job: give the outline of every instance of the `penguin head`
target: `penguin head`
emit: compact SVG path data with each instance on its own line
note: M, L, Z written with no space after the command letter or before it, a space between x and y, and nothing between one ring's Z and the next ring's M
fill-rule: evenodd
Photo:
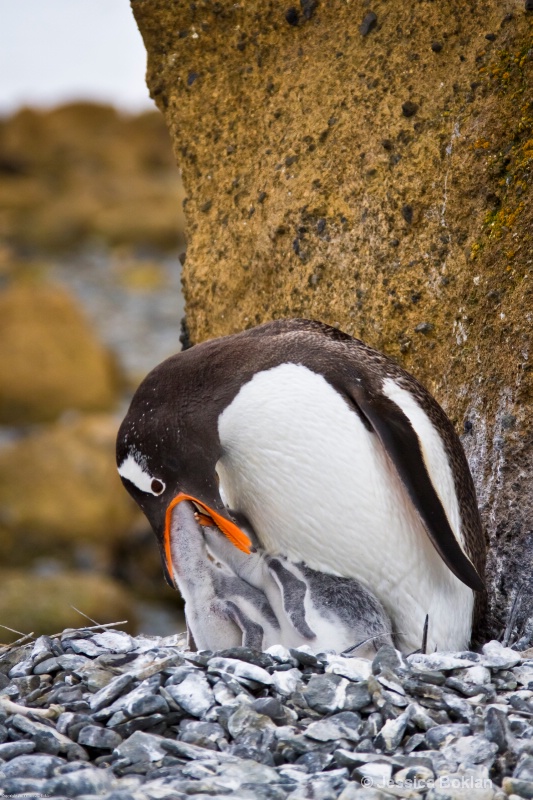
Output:
M147 518L158 540L166 579L170 585L175 585L171 548L172 522L179 513L182 501L194 503L198 525L216 526L241 550L249 554L251 544L248 537L236 524L220 495L216 467L220 452L217 426L218 412L210 413L210 403L205 400L200 404L192 391L179 392L180 364L176 355L153 370L141 384L133 397L130 407L118 431L116 447L117 468L125 488L137 503ZM188 535L202 535L197 524L188 531ZM190 519L190 515L183 515L183 520Z

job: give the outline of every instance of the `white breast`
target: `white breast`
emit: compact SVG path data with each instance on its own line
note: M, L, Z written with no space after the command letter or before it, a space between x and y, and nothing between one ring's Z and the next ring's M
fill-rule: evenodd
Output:
M432 545L424 527L376 435L367 430L356 413L323 377L301 365L285 364L257 373L241 390L219 418L219 434L224 453L217 466L222 489L229 506L246 514L268 553L285 555L293 561L304 560L312 569L357 578L378 596L393 620L400 648L408 650L420 647L425 614L429 614L429 649L462 649L469 644L474 593L451 573ZM456 495L448 482L438 490L450 518L460 527ZM423 450L434 454L438 448L429 442ZM440 473L433 468L432 479L438 482ZM388 386L388 395L396 401L392 387Z

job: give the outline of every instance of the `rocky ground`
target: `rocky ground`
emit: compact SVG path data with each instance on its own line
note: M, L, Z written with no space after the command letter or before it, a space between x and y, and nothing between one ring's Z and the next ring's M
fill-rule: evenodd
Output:
M4 648L0 656L0 792L5 796L107 798L111 800L136 800L196 797L225 798L238 794L240 800L352 800L378 800L389 797L435 800L467 798L491 800L508 797L533 798L533 653L519 653L492 641L481 652L415 654L405 658L388 646L381 648L373 662L326 653L315 656L305 647L292 651L276 645L263 654L242 647L218 652L187 653L181 637L154 638L131 635L109 628L68 629L59 634Z

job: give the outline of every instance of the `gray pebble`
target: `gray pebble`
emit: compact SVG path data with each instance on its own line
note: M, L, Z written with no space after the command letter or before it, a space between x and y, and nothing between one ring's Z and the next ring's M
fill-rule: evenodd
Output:
M482 649L483 655L482 662L485 667L500 669L509 669L519 664L521 660L520 654L512 649L505 647L496 641L491 641L484 645Z
M54 655L54 648L52 640L49 636L44 635L38 637L34 642L31 653L31 659L34 665L38 664L41 661Z
M425 735L426 744L428 749L439 749L448 744L455 739L462 736L467 736L471 733L470 726L464 724L446 724L432 727Z
M155 762L159 761L165 756L166 752L162 747L163 740L159 737L142 731L135 731L128 739L124 741L116 748L116 752L119 757L127 759L130 763L141 762Z
M7 761L15 757L33 752L36 748L35 742L27 740L8 742L0 745L0 759Z
M327 674L321 675L312 675L307 687L302 692L306 702L312 709L321 713L334 713L342 710L357 711L369 704L371 699L366 682L354 683L336 674Z
M297 759L296 764L304 767L308 773L318 773L323 771L329 767L333 760L333 755L323 752L315 750L304 754Z
M129 738L133 732L140 730L158 734L168 726L180 721L173 718L180 715L174 714L172 718L170 714L163 715L161 714L152 714L145 717L137 717L120 724L111 725L111 720L107 723L108 727L112 728L124 739Z
M521 780L528 781L533 783L533 756L527 753L523 753L519 759L513 772L513 777Z
M510 796L514 800L520 798L527 798L530 800L533 798L533 784L532 782L520 780L515 778L505 777L502 782L502 787L506 795Z
M273 665L275 660L269 654L261 652L245 647L233 647L222 651L217 652L215 655L218 657L232 658L247 662L261 667L267 669Z
M247 679L241 678L238 680L228 673L222 673L220 677L230 690L234 693L235 697L242 695L252 700L254 695L248 689L254 689L256 690L261 686L255 682L248 681Z
M425 709L417 703L411 703L411 719L418 729L423 731L427 731L439 724L430 715L426 709Z
M77 739L78 744L100 749L107 749L111 750L118 746L122 741L122 737L114 731L93 725L88 725L80 729Z
M57 757L46 755L22 755L1 766L1 771L6 777L13 778L19 777L42 778L49 778L52 774L53 770L65 764L64 760Z
M283 706L278 698L270 697L259 698L252 703L253 707L255 711L260 714L264 714L278 724L284 724L287 720L287 716L283 707Z
M346 692L351 683L340 675L330 674L326 674L322 675L312 675L307 686L302 692L306 702L314 710L324 714L338 712L344 709L346 698Z
M411 753L425 743L425 738L424 734L416 733L409 737L405 742L403 746L403 751L407 754Z
M97 646L112 653L128 653L134 649L133 638L126 633L121 631L109 631L111 630L93 635L92 640L96 646Z
M427 793L427 800L463 800L471 798L477 800L504 800L495 793L495 788L492 782L488 777L486 770L466 769L456 773L448 773L437 778L434 787Z
M133 717L150 715L155 714L165 714L169 712L169 706L165 699L159 695L154 695L150 696L143 696L129 703L125 708L125 712L128 717Z
M356 711L361 710L370 704L371 699L367 682L351 683L351 681L346 690L346 694L343 707L345 710Z
M479 664L456 672L456 677L468 684L479 686L484 686L491 683L491 670L485 666Z
M404 667L402 655L390 645L381 645L372 662L372 672L376 674L380 673L385 667L392 672L396 672Z
M498 753L505 753L508 749L510 745L510 733L506 714L499 709L489 707L486 714L484 734L487 740L495 743L498 749Z
M227 746L227 742L224 729L218 723L202 722L187 720L183 720L180 724L180 732L179 737L181 741L216 751Z
M220 675L224 673L228 673L233 676L239 681L243 679L247 680L260 684L270 686L273 682L273 677L264 669L256 665L230 658L213 657L209 661L208 672Z
M376 785L385 785L392 779L392 765L384 760L378 761L370 761L355 768L354 775L361 779L364 778L371 780Z
M94 667L90 670L78 671L78 674L90 693L95 694L109 685L109 683L116 677L111 671Z
M272 657L275 661L279 663L290 664L293 666L297 666L296 659L293 658L287 648L281 645L274 645L269 647L265 652Z
M100 795L104 792L110 790L116 783L114 774L109 770L105 770L92 767L53 777L46 781L43 786L43 795L63 795L67 797L75 797L81 795Z
M159 737L161 748L166 752L181 759L199 760L203 762L208 761L216 763L234 763L237 759L231 754L208 750L185 742Z
M235 739L240 739L254 733L264 733L273 734L275 726L271 719L265 715L259 714L248 704L243 703L232 713L228 720L228 730L231 736Z
M101 711L98 716L103 718L105 714L115 713L117 711L122 711L129 717L136 716L151 712L146 710L154 701L161 683L161 677L158 673L142 681L134 688L126 694L118 698L109 706ZM158 710L154 708L154 714Z
M276 770L266 765L255 762L243 762L235 759L231 762L227 762L224 766L219 768L218 774L224 776L224 779L238 786L242 783L251 784L275 784L280 782L280 776Z
M327 654L327 664L325 670L326 673L338 674L352 681L363 681L368 679L372 673L372 668L371 664L368 660L360 658L349 658L336 655Z
M308 646L302 646L298 648L289 648L289 652L295 661L302 666L307 666L316 667L318 663L318 659Z
M407 657L406 660L411 667L427 671L438 670L446 671L473 666L479 661L479 657L474 654L469 654L470 658L463 658L462 654L442 653L437 653L428 654L414 654Z
M165 689L175 702L186 712L195 717L202 717L215 702L213 692L204 674L198 671L185 675L185 678L178 684L167 685Z
M8 677L12 679L30 675L34 671L34 667L33 663L31 659L20 661L20 662L16 664L10 669L8 673Z
M216 762L206 763L201 763L193 761L180 768L183 776L196 780L202 780L213 776L216 772L217 766Z
M35 675L52 674L61 670L68 670L70 671L83 668L88 663L88 659L84 656L71 654L66 654L61 656L55 656L41 661L34 667L33 671Z
M453 712L456 719L460 722L464 722L470 724L473 720L475 712L473 706L464 699L457 696L451 693L445 693L443 696L443 701L445 708Z
M101 655L105 650L105 648L98 646L92 638L81 638L79 639L71 639L68 643L69 648L76 654L84 655L90 657L95 657Z
M376 748L381 751L387 753L392 753L398 748L404 736L412 708L408 707L405 712L401 713L397 718L387 720L379 733L376 737L374 743Z
M455 765L454 772L461 764L465 767L482 764L490 769L495 759L498 748L496 744L488 740L482 736L465 736L455 740L442 748L442 752L447 761L451 764Z
M13 726L31 737L40 752L56 755L61 751L66 752L67 748L76 747L69 739L56 731L52 726L39 722L33 720L26 716L17 713L13 718L12 723Z
M533 684L533 665L530 661L529 663L514 667L511 674L515 677L518 683L524 686L529 687L529 683ZM499 673L498 678L502 675L507 673Z
M282 672L274 672L272 678L273 688L275 689L276 693L283 697L288 697L298 690L302 683L302 673L297 668L293 668Z
M94 694L91 698L90 703L90 707L92 711L97 711L106 707L112 703L117 698L131 685L133 679L131 675L127 674L123 674L114 678L105 686Z
M2 783L3 796L9 797L19 795L25 796L34 794L40 797L44 797L44 786L47 780L43 778L13 777L15 778L5 778Z
M306 727L305 735L320 742L333 741L343 738L353 741L357 741L360 739L361 727L361 716L351 711L345 711L333 715L324 719L313 722Z

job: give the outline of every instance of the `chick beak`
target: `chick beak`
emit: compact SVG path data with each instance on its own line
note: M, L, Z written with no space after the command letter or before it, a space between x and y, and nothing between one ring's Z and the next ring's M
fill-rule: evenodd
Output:
M163 544L163 562L167 580L170 584L175 586L175 581L172 560L171 533L173 514L177 513L176 507L183 501L189 501L193 503L196 509L195 521L199 525L217 527L240 550L247 554L251 553L251 542L248 536L230 519L192 495L180 492L172 499L167 508L165 518L165 524ZM198 535L198 530L191 530L191 535Z

